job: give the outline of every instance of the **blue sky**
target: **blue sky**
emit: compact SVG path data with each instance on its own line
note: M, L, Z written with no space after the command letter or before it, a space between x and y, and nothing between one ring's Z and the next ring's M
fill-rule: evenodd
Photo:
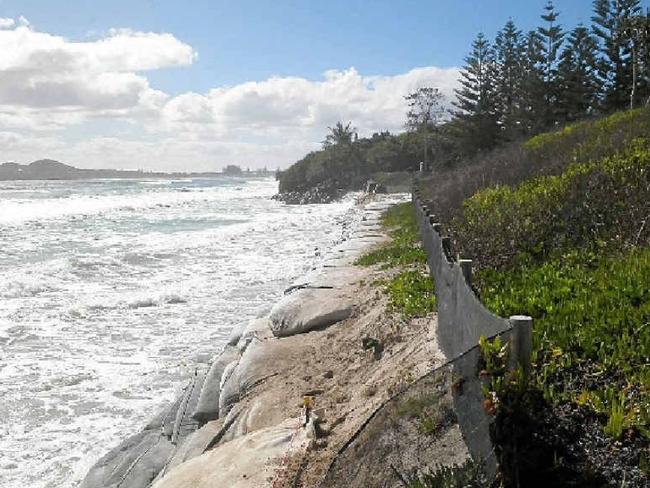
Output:
M511 17L522 31L538 27L546 0L377 0L373 1L221 0L174 1L170 0L0 0L0 143L4 159L25 163L41 158L52 158L81 167L139 168L157 170L215 170L232 163L253 167L285 167L320 145L328 128L338 121L352 122L362 136L381 130L400 131L404 128L404 95L422 86L439 86L448 104L453 100L459 68L478 31L492 37ZM590 22L592 0L555 0L564 28Z
M491 37L510 17L525 30L535 27L546 0L380 0L376 1L344 0L315 1L281 0L202 0L187 2L175 0L67 0L63 2L40 0L1 0L0 17L26 17L38 29L79 40L105 33L109 28L124 27L140 31L169 32L198 51L199 58L191 70L162 70L148 76L155 87L175 94L190 90L202 92L212 87L268 78L273 75L296 76L316 79L329 69L357 68L361 73L391 75L404 72L414 67L431 65L444 67L459 66L475 34L482 31ZM566 26L590 21L591 0L557 0L556 5Z

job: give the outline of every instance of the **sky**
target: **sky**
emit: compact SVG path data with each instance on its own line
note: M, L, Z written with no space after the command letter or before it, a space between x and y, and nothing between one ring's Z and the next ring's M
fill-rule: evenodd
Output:
M362 136L381 130L403 131L405 108L403 96L423 85L439 87L450 104L461 64L478 31L492 38L510 17L523 31L536 27L546 0L256 0L109 0L65 0L0 0L0 161L28 162L46 157L84 168L122 168L167 171L215 171L230 163L252 168L286 167L320 145L329 127L339 121L352 122ZM563 24L568 27L591 22L591 0L555 0Z

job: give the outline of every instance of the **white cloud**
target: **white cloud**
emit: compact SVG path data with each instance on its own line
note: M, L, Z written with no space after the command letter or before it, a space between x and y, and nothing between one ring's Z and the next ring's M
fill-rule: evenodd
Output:
M326 72L322 81L311 81L297 77L274 78L259 82L248 82L231 87L214 89L205 95L185 94L172 99L165 105L162 112L163 120L168 128L178 130L211 130L218 135L227 135L243 131L252 135L284 130L288 134L316 130L321 137L326 128L340 120L352 121L363 135L382 129L398 131L403 126L405 109L404 96L419 87L430 85L439 87L450 101L458 74L457 69L442 69L429 67L415 69L398 76L363 76L353 68L341 71L333 70Z
M126 30L112 30L108 37L90 42L71 42L62 37L36 31L31 28L26 20L21 18L15 28L0 30L0 104L4 112L17 112L24 107L53 109L74 107L91 111L138 109L141 100L151 100L156 97L146 78L138 72L168 67L190 65L197 56L192 48L169 34L145 33Z
M15 20L10 18L1 18L0 16L0 29L5 29L12 28L15 24Z
M353 68L326 71L321 79L313 80L297 77L277 77L211 89L205 93L187 92L173 97L150 86L145 72L161 68L192 65L198 57L193 49L170 34L146 33L123 29L111 29L106 36L93 41L77 42L36 30L25 20L0 19L0 70L0 142L3 148L3 158L25 162L46 157L85 167L120 167L168 170L213 170L231 162L253 167L286 166L318 146L328 127L339 121L351 121L364 136L380 130L400 131L403 126L405 110L404 96L420 86L437 86L451 100L458 75L456 68L421 67L395 76L365 76Z

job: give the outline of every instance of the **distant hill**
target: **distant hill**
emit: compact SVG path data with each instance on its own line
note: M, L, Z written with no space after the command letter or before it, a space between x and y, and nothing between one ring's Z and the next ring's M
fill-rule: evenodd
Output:
M43 159L24 165L13 163L0 164L0 181L17 180L76 180L106 178L129 179L168 177L184 177L193 176L206 177L221 176L225 173L212 172L190 173L180 173L148 172L137 170L88 169L80 169L51 159ZM269 175L269 172L260 171L246 173L252 175Z

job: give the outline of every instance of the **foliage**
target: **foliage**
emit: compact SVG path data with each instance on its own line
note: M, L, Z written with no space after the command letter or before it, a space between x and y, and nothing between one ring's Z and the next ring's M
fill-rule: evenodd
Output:
M405 203L396 205L387 210L382 219L382 225L390 230L391 241L366 254L358 259L356 264L366 266L381 264L384 268L426 263L426 254L420 245L418 229L414 211L411 203Z
M477 463L469 460L462 465L456 466L446 466L440 467L434 474L426 474L410 481L409 488L485 488L491 485L481 463Z
M650 232L644 223L650 214L650 141L639 138L624 153L595 162L571 165L563 174L536 178L525 182L517 187L499 186L479 191L463 203L462 212L451 221L450 225L463 255L472 256L477 262L477 269L508 267L524 262L543 260L554 252L577 248L587 248L597 252L605 252L609 249L623 249L650 242Z
M318 186L336 189L360 189L374 172L414 171L422 159L437 173L451 168L454 172L443 176L466 178L473 183L470 193L458 193L458 198L466 198L478 189L497 183L512 184L548 170L556 173L572 161L570 157L586 162L585 155L608 149L597 139L594 146L576 146L567 151L558 148L558 161L554 165L552 155L536 154L534 142L522 148L519 141L542 132L559 128L570 122L606 115L625 108L646 106L650 100L650 11L641 13L639 0L595 0L591 25L565 30L551 1L544 7L539 28L524 33L510 19L491 42L480 33L474 41L461 72L451 119L443 123L442 98L437 87L423 87L406 96L406 133L394 135L383 132L358 140L350 123L345 126L339 122L328 136L323 149L311 153L280 174L280 192L305 191ZM627 137L625 131L605 135L615 142ZM479 163L486 160L486 153L496 147L498 151L487 165ZM647 130L632 128L632 133L646 138ZM496 158L505 153L506 162ZM594 154L599 160L605 154Z
M408 133L393 135L387 132L375 133L370 137L358 138L352 127L340 125L331 129L337 133L329 133L321 151L313 151L278 175L280 193L309 190L320 185L350 190L357 190L363 188L366 182L374 173L407 171L416 169L422 143L423 134L415 133Z
M432 279L426 271L426 254L420 244L419 233L412 203L405 203L396 205L388 209L382 217L382 224L385 228L390 229L391 240L359 258L355 263L362 266L379 265L385 269L397 267L405 268L389 279L375 282L376 285L380 285L389 297L389 309L400 314L405 318L423 317L435 310L436 301Z
M436 310L436 300L432 278L426 271L412 270L404 271L384 283L384 289L389 297L389 310L400 313L404 318L408 319L418 317L423 317Z
M323 143L324 148L340 145L351 145L358 138L356 128L352 127L352 123L348 122L345 126L339 120L334 127L328 127L329 131Z
M406 126L409 130L416 131L426 131L432 129L440 122L441 118L444 114L444 110L442 106L443 96L438 88L430 87L422 87L409 94L405 98L408 106Z
M621 434L616 427L616 415L623 415L625 428L635 428L647 435L650 383L650 329L648 325L650 321L650 249L632 250L624 256L602 257L588 251L571 251L540 264L531 264L508 271L485 270L478 274L483 302L496 313L505 316L515 313L526 313L534 318L534 355L536 359L539 385L550 391L549 400L564 401L579 397L581 403L609 417L608 433ZM607 391L614 386L621 392L625 392L625 399L614 400ZM569 376L562 381L557 381L560 376Z

